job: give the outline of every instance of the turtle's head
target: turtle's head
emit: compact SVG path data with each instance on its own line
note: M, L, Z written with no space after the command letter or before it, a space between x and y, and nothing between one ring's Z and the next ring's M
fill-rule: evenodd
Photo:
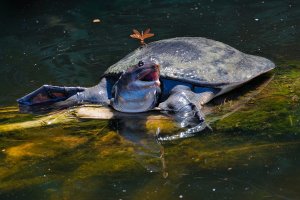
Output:
M112 94L113 98L111 104L113 107L115 109L122 112L132 112L130 113L139 112L143 112L152 109L156 106L161 91L160 88L159 74L160 75L159 69L159 65L151 61L139 61L137 64L131 67L125 72L121 76L120 78L113 87Z

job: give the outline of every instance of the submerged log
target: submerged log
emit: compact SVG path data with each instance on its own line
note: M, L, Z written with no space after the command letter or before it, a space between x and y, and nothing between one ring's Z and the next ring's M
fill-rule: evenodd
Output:
M159 111L154 111L136 114L122 113L114 110L107 107L103 107L98 105L84 105L86 106L77 107L52 113L45 116L41 116L32 119L28 121L21 122L17 122L5 124L0 124L0 134L6 132L14 131L19 130L38 127L47 126L65 123L78 121L80 119L100 119L104 120L115 119L124 119L124 118L150 121L157 120L165 120L169 121L173 120L169 117L160 113ZM13 110L16 114L15 118L16 117L21 117L17 115L17 109ZM2 109L2 114L5 114L4 109ZM11 107L7 112L11 112Z
M82 106L77 108L73 110L74 114L77 118L88 119L116 119L127 118L140 119L161 120L171 120L171 118L165 115L161 114L158 110L154 110L149 112L139 113L122 113L107 107L100 107L96 105L88 105L86 106Z

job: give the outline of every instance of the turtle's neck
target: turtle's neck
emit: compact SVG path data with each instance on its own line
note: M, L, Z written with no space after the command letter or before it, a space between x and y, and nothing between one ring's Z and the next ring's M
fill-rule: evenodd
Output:
M107 82L106 78L102 78L99 84L96 85L92 87L86 89L82 92L80 92L73 96L75 97L77 102L80 103L93 103L105 105L109 104L109 101L107 89Z

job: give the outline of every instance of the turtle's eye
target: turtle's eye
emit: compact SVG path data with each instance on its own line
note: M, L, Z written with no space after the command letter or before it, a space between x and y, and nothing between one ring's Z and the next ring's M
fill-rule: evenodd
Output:
M143 61L139 61L138 66L141 67L145 64L144 63Z

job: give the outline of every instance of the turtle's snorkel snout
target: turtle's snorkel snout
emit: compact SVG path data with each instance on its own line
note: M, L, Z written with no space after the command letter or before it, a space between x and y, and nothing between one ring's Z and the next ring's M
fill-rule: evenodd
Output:
M132 113L139 112L144 112L154 108L157 104L158 99L161 92L160 87L160 83L159 78L160 74L159 69L159 65L153 62L147 62L141 61L136 65L129 68L120 78L116 83L113 88L112 94L113 96L111 103L114 109L123 112L128 112Z

